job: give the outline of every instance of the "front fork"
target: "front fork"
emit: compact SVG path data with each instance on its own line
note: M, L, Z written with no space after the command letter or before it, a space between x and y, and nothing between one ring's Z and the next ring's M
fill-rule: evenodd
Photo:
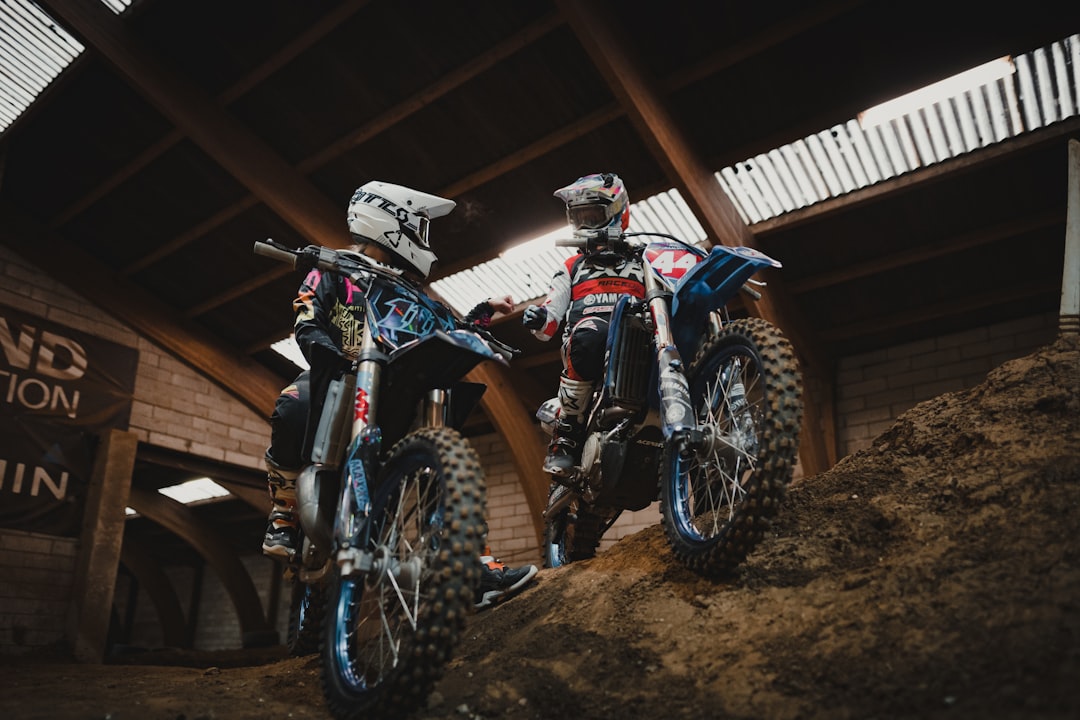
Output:
M371 512L370 485L369 479L376 467L382 439L380 427L375 421L377 414L378 392L382 369L389 357L377 346L370 319L375 316L369 311L362 335L360 352L355 366L356 378L355 396L349 446L346 454L334 528L336 558L343 577L372 570L374 558L368 543L369 525L366 521Z
M377 560L370 544L368 517L371 511L370 480L376 468L382 442L381 430L377 422L378 390L383 366L388 362L388 356L379 349L369 321L363 331L359 356L356 362L356 388L350 444L346 456L341 493L338 500L334 532L337 562L343 576L369 572L374 568ZM423 409L423 422L425 426L443 426L445 422L447 399L445 390L432 390L425 398Z
M673 444L684 457L703 445L703 437L697 427L684 364L673 337L670 314L670 293L650 271L645 272L646 298L653 322L656 347L662 430L666 441Z

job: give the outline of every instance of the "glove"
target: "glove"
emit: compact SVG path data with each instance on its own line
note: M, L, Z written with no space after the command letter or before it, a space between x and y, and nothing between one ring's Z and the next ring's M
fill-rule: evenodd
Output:
M522 321L524 327L531 330L539 330L547 323L547 315L546 310L535 305L530 305L523 310Z

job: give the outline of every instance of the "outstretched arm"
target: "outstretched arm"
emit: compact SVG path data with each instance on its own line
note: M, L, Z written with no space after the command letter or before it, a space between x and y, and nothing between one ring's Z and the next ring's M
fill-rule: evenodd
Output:
M511 295L505 295L497 298L490 298L477 304L465 317L464 321L484 328L488 327L493 316L497 313L502 313L504 314L512 312L514 308L514 303Z

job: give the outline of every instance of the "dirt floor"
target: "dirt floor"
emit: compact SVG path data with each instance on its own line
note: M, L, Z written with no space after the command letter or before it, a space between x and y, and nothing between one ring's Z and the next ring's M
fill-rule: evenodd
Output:
M1079 718L1080 710L1080 342L1059 343L1001 366L979 387L929 400L906 413L868 449L846 458L829 472L793 485L770 535L730 582L707 582L673 563L659 526L627 538L593 560L539 573L536 585L506 604L473 616L454 659L419 720L627 718L830 718ZM98 718L168 720L326 718L315 657L290 659L275 649L261 652L149 654L139 666L89 666L37 660L2 668L0 716L6 720Z

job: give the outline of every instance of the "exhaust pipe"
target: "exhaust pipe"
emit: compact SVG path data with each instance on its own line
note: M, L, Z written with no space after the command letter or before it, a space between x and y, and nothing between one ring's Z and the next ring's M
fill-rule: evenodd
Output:
M300 523L307 538L317 547L326 552L331 548L334 518L332 512L336 502L336 482L327 482L336 478L337 470L321 472L324 468L319 465L312 464L305 467L296 480L298 513Z

